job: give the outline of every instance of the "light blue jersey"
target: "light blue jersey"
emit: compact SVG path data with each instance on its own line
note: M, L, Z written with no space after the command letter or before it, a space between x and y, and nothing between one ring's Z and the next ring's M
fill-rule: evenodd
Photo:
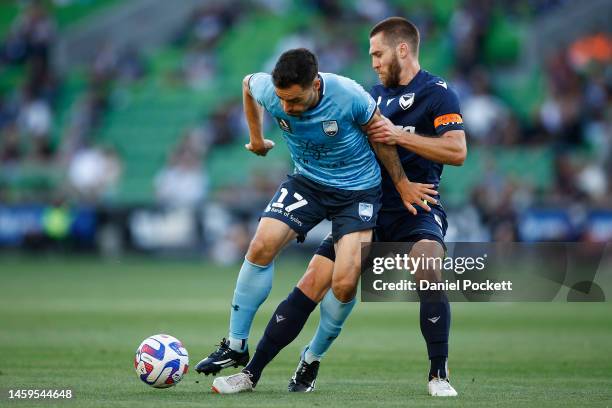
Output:
M376 109L376 102L361 86L351 79L330 73L320 73L321 83L321 96L318 104L300 116L290 116L283 111L280 100L276 94L271 75L264 73L255 73L249 80L250 93L274 118L281 129L295 166L295 172L320 184L346 190L365 190L379 185L381 180L380 169L374 154L367 141L367 137L360 127L370 121Z

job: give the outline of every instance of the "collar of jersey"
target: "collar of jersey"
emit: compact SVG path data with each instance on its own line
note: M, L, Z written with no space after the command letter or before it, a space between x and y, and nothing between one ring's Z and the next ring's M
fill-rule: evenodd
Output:
M311 111L315 109L320 105L325 93L325 83L322 76L321 77L320 73L317 75L321 82L321 85L319 89L319 99L317 103L318 104L316 104L305 112L305 113Z

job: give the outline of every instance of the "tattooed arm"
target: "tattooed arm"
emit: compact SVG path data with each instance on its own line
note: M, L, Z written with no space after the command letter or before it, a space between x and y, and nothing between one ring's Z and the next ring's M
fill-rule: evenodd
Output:
M431 196L437 195L437 191L433 190L434 186L431 184L425 184L410 182L407 177L402 166L395 146L377 142L373 142L372 146L377 156L384 166L392 180L395 187L399 193L406 208L415 216L418 211L414 208L413 203L430 212L430 208L427 203L435 204L438 202ZM366 132L369 126L381 119L381 114L377 111L369 122L363 127Z

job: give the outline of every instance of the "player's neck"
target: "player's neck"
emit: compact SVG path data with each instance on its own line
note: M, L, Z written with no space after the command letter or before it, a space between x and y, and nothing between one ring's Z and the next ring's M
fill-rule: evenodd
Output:
M399 81L400 86L404 86L409 84L412 80L418 73L420 71L420 67L419 63L415 61L415 62L406 65L402 69L400 75L400 83Z
M307 110L310 110L315 108L318 104L320 100L320 92L316 92L314 95L313 101L312 102L308 108Z
M322 96L322 90L320 87L317 92L314 93L313 101L310 104L307 110L310 110L315 108L319 103Z

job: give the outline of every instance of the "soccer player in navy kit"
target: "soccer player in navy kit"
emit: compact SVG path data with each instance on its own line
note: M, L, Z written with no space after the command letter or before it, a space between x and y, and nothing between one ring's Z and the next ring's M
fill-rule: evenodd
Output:
M244 147L256 154L265 155L274 144L262 136L262 117L264 108L272 115L281 129L295 166L295 172L282 184L263 214L240 271L233 296L228 340L223 339L218 349L197 364L195 370L200 373L215 374L225 367L244 365L250 360L246 342L255 313L269 294L272 284L275 257L286 244L294 239L303 240L308 231L325 218L332 220L332 241L338 255L330 276L328 297L333 309L346 318L351 311L360 274L360 246L362 242L370 242L380 206L380 169L362 127L381 119L375 100L354 81L334 74L318 72L316 57L307 49L294 49L281 54L272 74L258 73L247 76L243 82L244 109L250 132L250 143ZM289 343L299 332L317 303L307 297L298 287L283 301L265 331L269 336L282 338L250 362L263 367L275 355L271 349L284 347L283 342ZM419 184L409 183L404 173L395 147L384 144L372 143L377 156L382 161L408 206L418 194L428 190ZM214 390L224 393L240 392L252 389L258 381L257 369L251 366L250 371L215 380Z
M367 128L370 141L397 146L403 168L410 182L419 182L437 191L440 181L443 165L463 165L467 152L463 122L457 97L444 80L421 69L418 60L419 36L417 28L407 20L397 16L379 22L370 32L370 52L373 68L378 74L381 84L373 87L371 91L383 116ZM446 216L436 191L433 200L425 193L420 199L434 204L430 208L427 204L405 209L391 187L389 176L382 170L383 198L376 229L376 240L383 242L415 242L410 253L430 257L444 257L444 240L447 225ZM317 250L298 286L310 298L321 303L321 319L315 336L302 353L298 367L289 384L289 391L308 392L314 388L320 360L340 332L344 322L326 312L326 295L330 269L335 258L333 246L327 238ZM420 302L420 325L427 347L430 364L428 379L428 393L433 396L456 396L457 392L449 383L447 366L450 323L450 306L444 291L419 291ZM440 271L420 269L415 275L416 280L440 281Z

